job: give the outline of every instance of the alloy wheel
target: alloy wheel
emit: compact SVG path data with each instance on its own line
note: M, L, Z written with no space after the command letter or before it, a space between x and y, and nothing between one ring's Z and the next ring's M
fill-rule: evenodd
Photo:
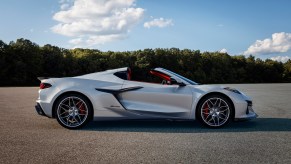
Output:
M66 127L71 128L75 128L80 126L87 120L88 114L88 107L84 100L78 97L74 96L70 96L65 98L59 103L57 110L57 115L58 119L62 125L63 124Z
M204 101L204 102L201 107L201 117L204 123L205 123L209 126L214 127L219 127L225 124L229 119L231 110L227 102L221 98L217 97L212 97Z

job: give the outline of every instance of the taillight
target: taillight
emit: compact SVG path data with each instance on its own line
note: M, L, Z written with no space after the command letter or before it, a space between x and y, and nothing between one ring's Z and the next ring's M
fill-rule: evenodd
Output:
M52 85L48 83L40 83L40 89L43 89L50 88Z

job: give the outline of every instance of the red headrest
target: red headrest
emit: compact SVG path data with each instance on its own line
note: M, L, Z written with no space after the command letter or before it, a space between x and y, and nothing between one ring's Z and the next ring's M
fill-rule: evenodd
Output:
M128 66L127 71L127 80L131 80L131 70Z

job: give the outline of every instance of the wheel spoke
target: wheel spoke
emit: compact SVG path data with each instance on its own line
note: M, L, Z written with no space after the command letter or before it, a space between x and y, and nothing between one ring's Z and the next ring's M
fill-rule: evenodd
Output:
M70 108L71 106L71 101L70 103L71 99L70 97L68 98L69 104L68 104Z
M217 105L217 103L219 99L217 98L214 104L216 107Z
M205 118L206 122L207 120L211 115L210 114Z
M79 115L77 115L80 122L82 122L82 120Z
M69 123L69 116L67 119L67 126Z
M81 100L74 105L78 106L80 104L78 103L82 103L80 106L84 104L83 103Z
M213 108L214 105L211 100L208 100L207 104L209 105L208 102L210 102Z
M65 111L68 112L70 110L63 108L61 105L60 108L61 108Z
M74 100L71 96L69 99L69 105L70 107L74 107Z
M213 117L211 117L208 122L209 124L213 124L211 122L212 119L214 121ZM215 122L214 123L215 125Z
M62 112L64 113L58 114L61 116L66 113L69 113L66 111Z
M76 123L80 124L81 120L80 121L80 122L75 118L77 117L72 118L76 121L74 122L78 122Z
M212 117L214 124L215 126L216 124L215 117Z
M71 107L67 105L62 103L63 104L60 104L61 107L62 105L68 107L69 108ZM64 107L62 107L62 108L63 108Z
M219 111L222 113L229 110L229 108L222 110Z
M221 99L219 99L219 103L218 107L220 107L221 103Z
M224 118L223 118L218 115L218 117L222 120L226 119Z
M222 115L226 117L228 117L223 113L219 113Z
M69 118L71 116L69 115L67 115L62 117L60 118Z
M211 108L211 106L210 106L208 101L206 102L208 107Z
M78 107L77 107L80 111L84 111L82 109L83 104L82 104Z
M220 106L219 109L223 108L227 108L227 106Z
M73 98L72 97L72 102L74 107L77 107L75 103Z

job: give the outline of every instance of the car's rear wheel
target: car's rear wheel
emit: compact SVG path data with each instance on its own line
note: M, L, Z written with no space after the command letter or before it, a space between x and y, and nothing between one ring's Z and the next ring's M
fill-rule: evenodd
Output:
M82 127L88 123L92 116L92 109L91 105L88 100L84 96L77 94L68 94L63 96L57 101L55 111L56 109L56 117L59 124L66 128L71 129L77 129Z
M198 107L197 111L197 115L196 115L201 123L206 126L214 128L218 128L223 126L227 124L231 119L233 112L233 108L229 100L223 96L219 95L211 95L202 99Z

